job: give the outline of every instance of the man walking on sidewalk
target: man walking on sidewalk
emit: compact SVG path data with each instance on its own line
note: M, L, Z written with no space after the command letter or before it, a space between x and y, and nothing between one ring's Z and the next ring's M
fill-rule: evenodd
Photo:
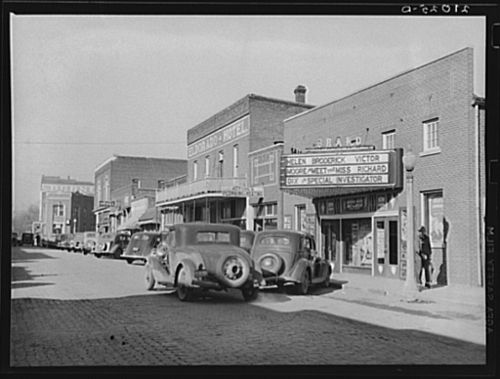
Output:
M431 256L432 250L431 252L430 237L426 234L426 230L424 226L422 226L418 229L419 233L419 247L418 254L421 259L421 268L419 274L419 281L421 281L422 271L426 272L425 273L425 287L430 288L431 286L431 266L432 268L431 260Z

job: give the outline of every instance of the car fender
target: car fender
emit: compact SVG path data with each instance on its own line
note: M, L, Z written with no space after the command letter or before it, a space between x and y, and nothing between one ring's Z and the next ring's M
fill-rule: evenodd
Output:
M311 270L311 266L309 261L303 258L300 258L295 264L289 272L290 273L286 276L288 277L292 280L299 282L302 280L302 276L305 270L309 269L310 270Z
M196 268L195 269L195 264L192 260L186 259L182 259L178 264L176 267L175 274L175 280L174 285L176 286L178 285L178 281L186 286L191 286L195 276L194 276ZM184 277L179 278L178 274L182 267L183 268L184 268L186 273Z

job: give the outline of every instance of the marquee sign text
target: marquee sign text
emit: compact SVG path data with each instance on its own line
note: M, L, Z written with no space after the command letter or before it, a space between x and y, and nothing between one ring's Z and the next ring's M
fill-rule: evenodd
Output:
M391 167L394 151L366 151L368 152L328 153L293 154L283 156L281 164L281 186L286 187L292 187L296 188L342 186L348 187L355 186L392 185L394 181L394 171Z

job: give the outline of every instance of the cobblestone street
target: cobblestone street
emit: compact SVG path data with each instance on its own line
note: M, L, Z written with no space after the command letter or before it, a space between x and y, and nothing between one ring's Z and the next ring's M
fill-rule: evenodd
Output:
M295 295L287 295L265 290L254 303L244 303L240 292L218 293L186 303L179 301L174 293L161 289L151 292L145 291L142 285L143 267L119 261L102 259L54 250L30 249L23 251L15 249L13 253L13 293L11 305L11 366L16 367L53 366L88 366L231 365L292 365L439 364L485 364L485 346L414 330L400 330L381 327L310 309L290 312L280 312L261 306L270 303L288 303ZM309 299L322 298L323 294L313 295ZM57 296L57 286L65 287ZM101 297L94 293L101 286ZM72 291L79 296L68 296Z

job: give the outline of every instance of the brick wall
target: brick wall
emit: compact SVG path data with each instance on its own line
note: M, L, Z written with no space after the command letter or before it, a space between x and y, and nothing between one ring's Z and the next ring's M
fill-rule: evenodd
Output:
M391 130L396 132L396 147L411 148L418 156L415 172L414 201L418 226L422 223L421 204L421 194L427 191L442 189L444 199L444 214L450 226L448 238L448 282L476 285L478 280L477 248L478 244L476 199L474 180L477 164L474 152L475 140L473 98L473 51L469 47L450 55L313 110L305 114L286 121L284 130L285 154L289 154L291 146L302 150L313 145L318 139L359 136L365 144L382 148L382 133ZM423 155L423 121L439 117L439 145L442 152L432 155ZM404 205L404 192L397 201ZM293 203L301 199L287 197Z
M77 193L73 193L71 199L71 216L69 217L71 220L71 225L73 228L72 220L76 218L77 222L76 229L77 227L77 232L94 231L95 229L95 215L93 214L94 198L93 196L88 196L81 194Z
M166 180L186 174L187 166L187 161L182 159L167 159L139 157L125 157L119 156L95 172L95 181L101 180L101 199L104 199L103 194L104 189L103 182L104 175L108 175L110 182L110 193L130 185L133 179L140 179L140 188L155 189L158 185L158 180ZM96 187L96 207L99 198Z
M266 147L272 144L276 141L283 141L284 136L283 131L283 120L287 118L309 109L313 106L309 105L280 101L275 101L257 96L250 96L250 116L251 120L250 143L250 152Z
M275 141L283 139L283 125L282 121L286 118L301 112L313 106L269 98L251 94L231 105L200 124L188 130L188 145L221 129L249 114L250 129L249 134L233 140L220 146L215 147L188 159L188 182L194 181L194 161L198 163L198 180L204 178L205 164L205 156L210 158L210 177L216 177L215 171L217 168L218 154L220 150L224 154L223 177L233 177L233 146L238 144L239 154L239 162L238 177L245 177L249 173L248 153L270 145Z
M187 143L188 145L206 136L247 114L249 107L248 96L245 97L230 105L194 127L188 130L187 135Z

